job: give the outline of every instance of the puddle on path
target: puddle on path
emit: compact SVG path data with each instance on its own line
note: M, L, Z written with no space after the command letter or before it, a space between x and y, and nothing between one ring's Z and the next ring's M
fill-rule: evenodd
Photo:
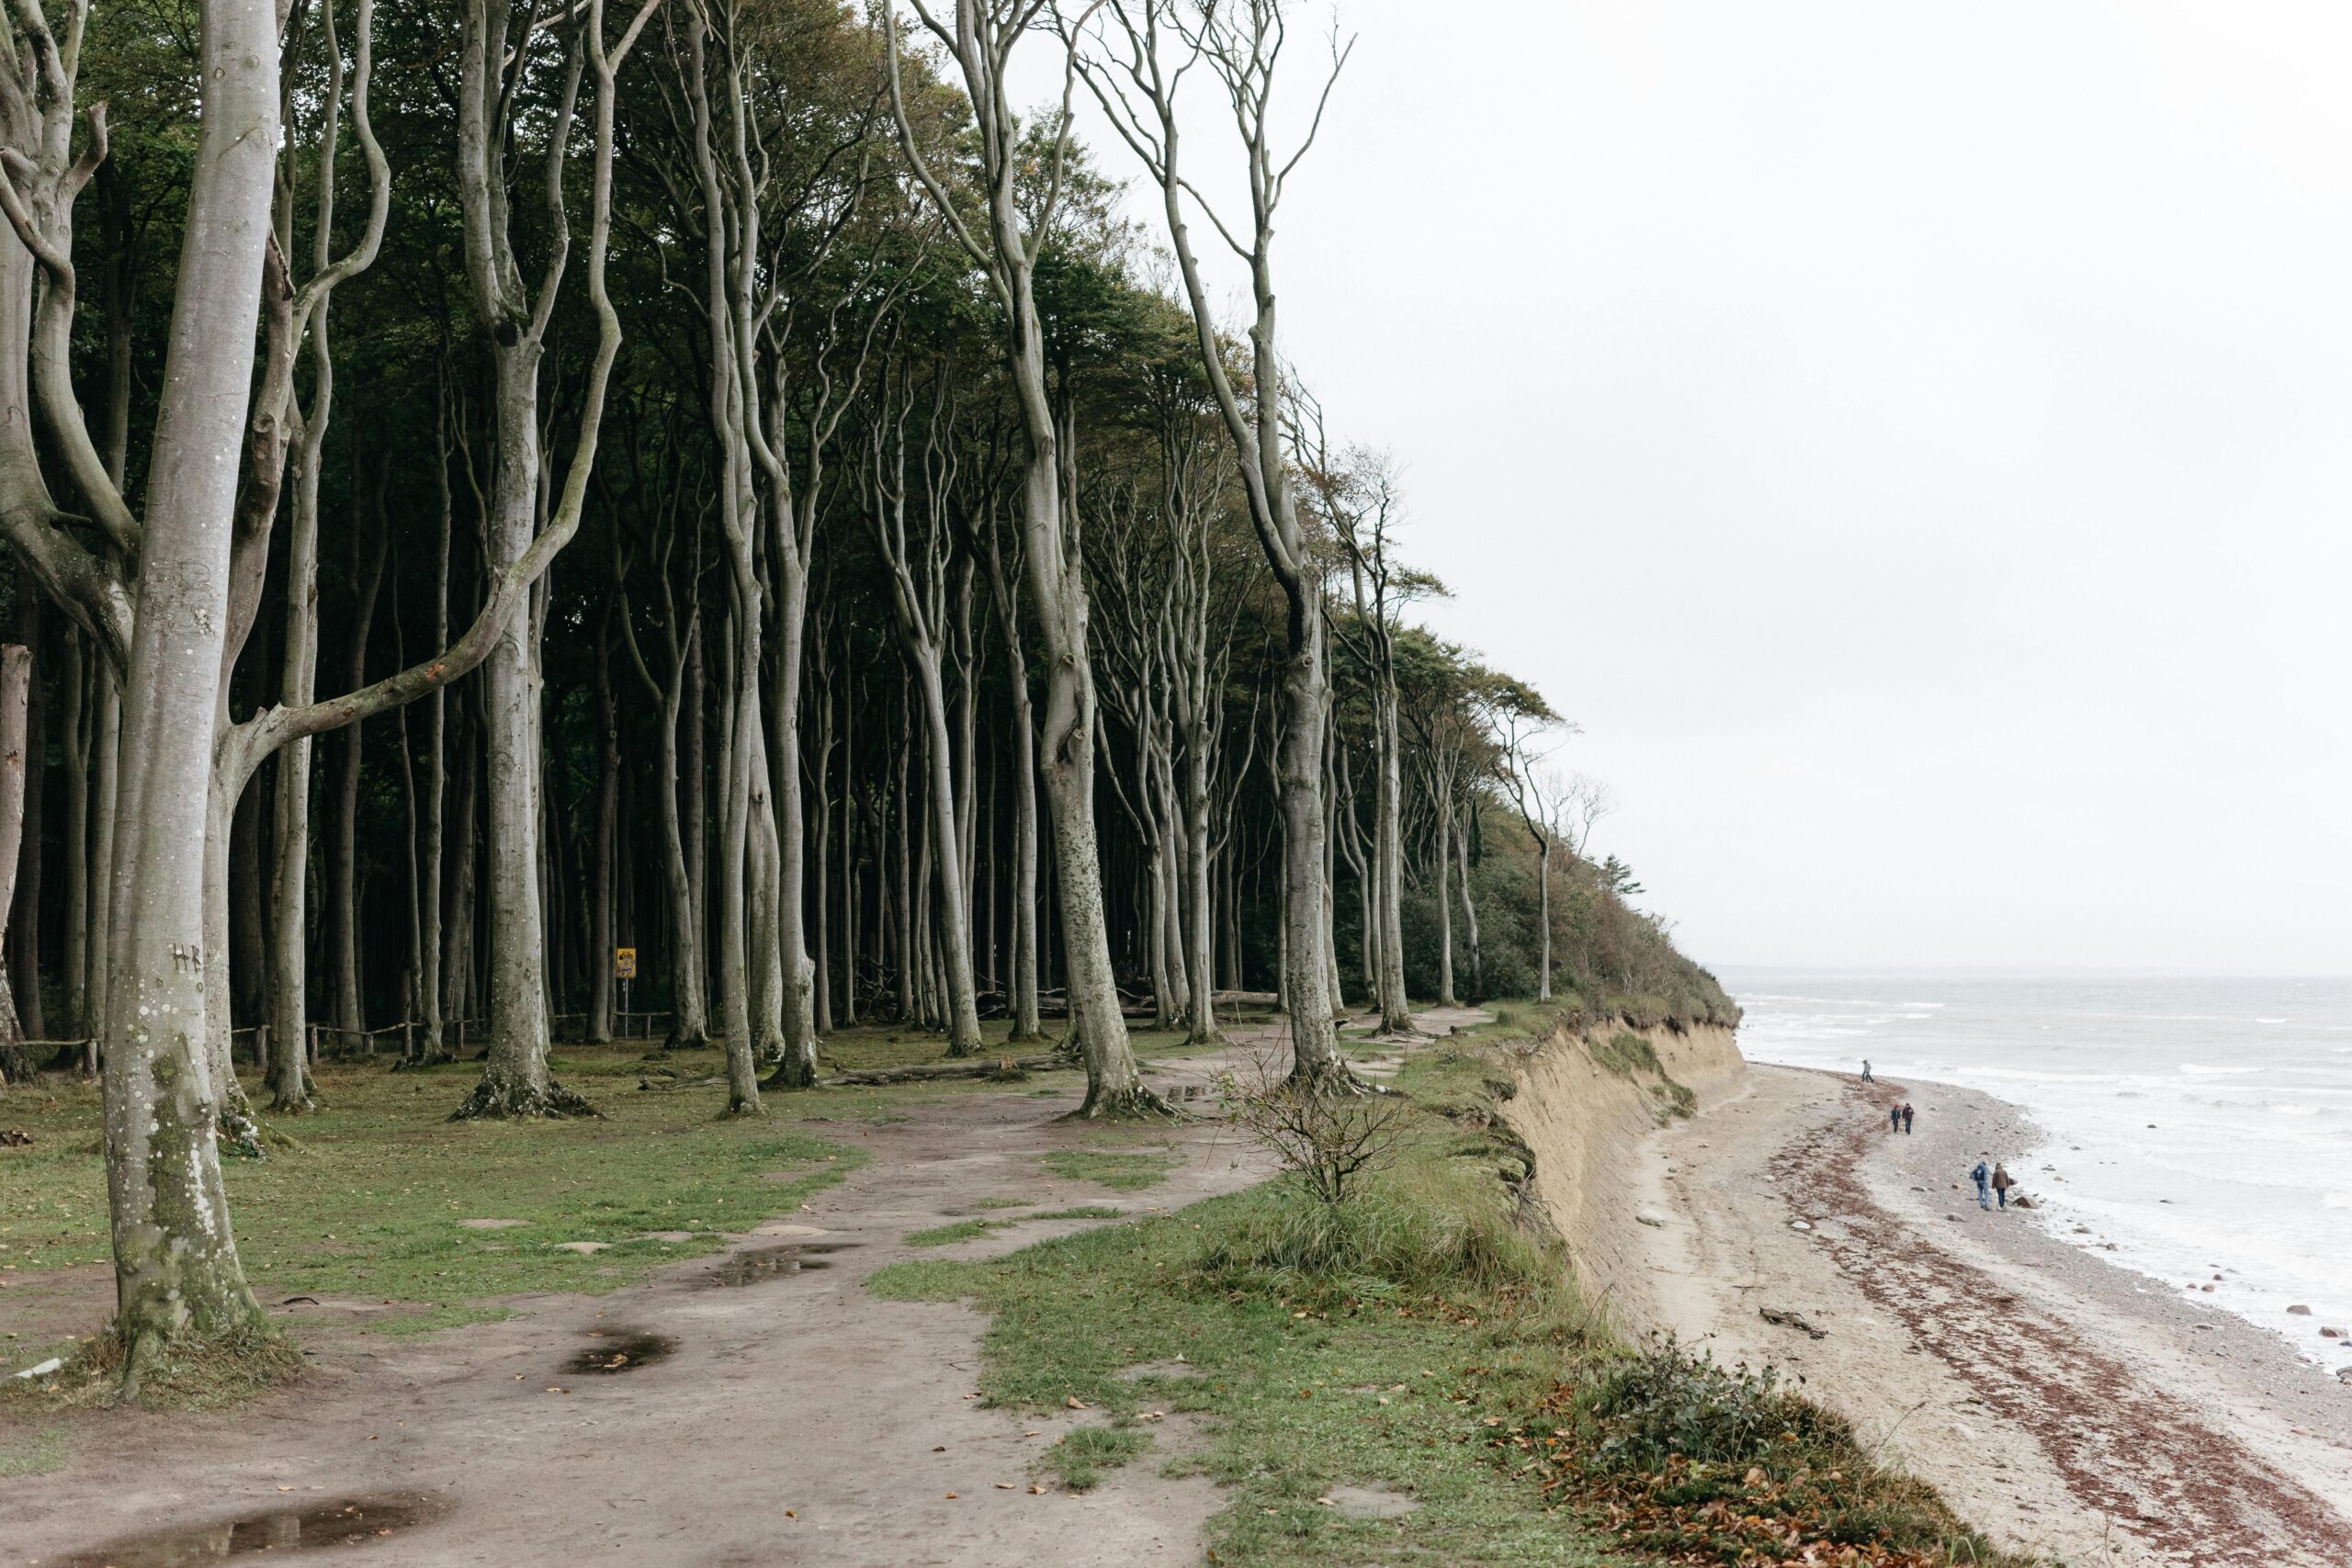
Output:
M608 1374L631 1371L668 1358L677 1349L677 1342L671 1337L628 1327L589 1331L594 1342L565 1362L564 1371L574 1373Z
M709 1284L718 1287L739 1287L831 1267L823 1256L852 1248L857 1243L801 1243L732 1252L720 1258L706 1277Z
M404 1529L433 1521L448 1510L445 1501L425 1494L385 1493L282 1505L237 1517L172 1528L118 1541L100 1549L47 1560L51 1568L175 1568L251 1553L372 1544Z

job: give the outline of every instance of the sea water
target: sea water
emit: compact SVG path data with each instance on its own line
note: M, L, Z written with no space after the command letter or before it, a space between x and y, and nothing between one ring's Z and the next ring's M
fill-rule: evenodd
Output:
M2332 1368L2352 1363L2352 1341L2322 1337L2323 1325L2352 1330L2352 980L1731 970L1721 976L1746 1013L1739 1043L1751 1060L1853 1073L1867 1057L1881 1078L1958 1085L2000 1097L2028 1111L2047 1137L2033 1150L1996 1150L2043 1208L2053 1235L2082 1246L2115 1245L2106 1257L2289 1337L2307 1358Z

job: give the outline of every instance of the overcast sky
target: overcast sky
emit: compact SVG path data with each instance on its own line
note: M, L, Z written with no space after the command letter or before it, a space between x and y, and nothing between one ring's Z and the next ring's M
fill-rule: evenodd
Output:
M1347 436L1394 448L1410 489L1409 553L1455 590L1431 624L1537 685L1583 728L1563 757L1609 782L1623 803L1595 842L1632 863L1695 957L1726 964L2131 966L2352 972L2352 8L2330 5L2002 4L1346 0L1358 48L1285 215L1279 261L1287 346Z

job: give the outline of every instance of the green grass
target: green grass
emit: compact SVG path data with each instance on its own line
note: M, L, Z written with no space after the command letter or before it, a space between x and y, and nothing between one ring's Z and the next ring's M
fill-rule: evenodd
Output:
M1371 1562L1465 1568L1732 1561L1698 1511L1671 1512L1688 1465L1650 1463L1670 1490L1626 1494L1622 1465L1587 1472L1581 1456L1628 1432L1730 1429L1749 1442L1757 1410L1770 1417L1772 1439L1801 1424L1808 1440L1770 1458L1770 1485L1742 1500L1817 1540L1880 1540L1922 1549L1905 1563L1942 1564L1984 1550L1921 1484L1877 1470L1839 1423L1785 1395L1631 1353L1578 1299L1559 1250L1524 1227L1498 1161L1525 1154L1490 1112L1506 1066L1494 1052L1452 1041L1409 1057L1398 1081L1417 1108L1395 1160L1347 1205L1320 1205L1287 1179L1159 1216L1055 1239L990 1261L906 1261L872 1275L868 1288L888 1300L970 1300L989 1314L978 1389L990 1404L1035 1411L1084 1407L1086 1424L1043 1456L1039 1466L1076 1490L1146 1456L1153 1413L1196 1414L1197 1447L1162 1458L1168 1473L1204 1473L1226 1486L1228 1503L1209 1526L1213 1562L1253 1568L1337 1568ZM1408 1495L1418 1506L1395 1519L1351 1521L1321 1500L1350 1484ZM1598 1504L1622 1495L1648 1507L1649 1537L1626 1535ZM1549 1010L1520 1006L1504 1041L1548 1032ZM1182 1360L1186 1376L1133 1371Z
M1470 1154L1452 1122L1420 1116L1403 1156L1362 1201L1330 1212L1283 1182L1195 1205L1171 1215L1098 1229L984 1262L909 1261L876 1273L870 1288L890 1299L974 1300L991 1315L978 1389L992 1404L1063 1410L1074 1397L1096 1414L1041 1461L1072 1486L1143 1455L1147 1432L1134 1420L1154 1410L1203 1415L1201 1448L1165 1460L1171 1471L1209 1474L1231 1490L1210 1531L1217 1563L1329 1568L1371 1562L1511 1567L1598 1562L1598 1538L1487 1460L1484 1423L1551 1389L1562 1359L1590 1332L1549 1251L1513 1224L1511 1204L1484 1152ZM1398 1520L1351 1520L1318 1502L1333 1486L1380 1486L1412 1496L1420 1506ZM1464 1052L1421 1054L1404 1075L1418 1095L1477 1082L1481 1066ZM1182 1359L1197 1377L1122 1376L1129 1367Z
M1034 1221L1118 1219L1124 1217L1124 1211L1101 1205L1091 1205L990 1219L967 1218L928 1229L909 1233L901 1240L910 1247L926 1248L947 1246L976 1239L994 1231L1012 1228L1022 1224Z
M1139 1457L1151 1447L1151 1437L1134 1424L1120 1426L1083 1426L1061 1438L1046 1452L1038 1463L1039 1472L1055 1475L1066 1489L1075 1492L1090 1490L1100 1483L1105 1472L1123 1466Z
M49 1427L0 1434L0 1480L23 1478L48 1473L62 1467L66 1458L65 1432L61 1428Z
M1141 1191L1164 1182L1178 1162L1172 1154L1155 1151L1087 1148L1053 1151L1041 1156L1041 1163L1051 1172L1070 1180L1084 1180L1121 1192Z
M608 1120L454 1124L446 1119L480 1068L466 1065L398 1076L368 1066L325 1066L318 1087L328 1110L302 1118L264 1118L270 1126L295 1129L302 1147L260 1162L227 1161L224 1173L243 1259L257 1297L269 1305L298 1295L413 1304L414 1310L371 1318L375 1331L411 1334L506 1314L495 1298L537 1292L607 1292L668 1262L719 1248L726 1235L794 1211L865 1160L854 1143L813 1135L796 1125L797 1114L854 1115L873 1102L848 1097L771 1095L768 1120L722 1117L724 1089L637 1092L638 1053L560 1049L556 1076L589 1095ZM0 1268L12 1277L110 1259L103 1159L90 1148L99 1131L96 1089L52 1083L45 1094L12 1093L8 1119L36 1135L33 1148L0 1151ZM484 1231L458 1224L469 1217L518 1220L522 1224ZM566 1241L606 1244L588 1256L556 1247ZM645 1238L650 1231L687 1232L690 1239L667 1243Z
M1035 1206L1035 1200L998 1196L990 1196L978 1199L974 1201L974 1207L985 1210L998 1210Z
M905 1246L921 1248L942 1247L976 1239L996 1229L1007 1228L1019 1222L1011 1220L993 1221L979 1219L966 1219L946 1224L907 1234L902 1239Z

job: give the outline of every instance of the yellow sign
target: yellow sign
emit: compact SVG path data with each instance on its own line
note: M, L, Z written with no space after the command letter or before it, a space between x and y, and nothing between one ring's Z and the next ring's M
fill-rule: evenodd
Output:
M633 979L637 975L637 950L633 947L619 947L615 950L615 976L620 979Z

